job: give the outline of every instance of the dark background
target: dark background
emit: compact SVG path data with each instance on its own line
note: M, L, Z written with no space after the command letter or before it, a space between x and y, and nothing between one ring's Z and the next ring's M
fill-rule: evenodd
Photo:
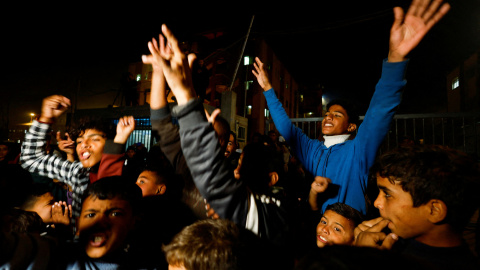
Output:
M393 20L392 8L396 5L408 6L409 1L380 1L315 1L270 2L226 2L204 6L198 3L192 7L188 2L165 5L159 2L155 5L139 2L109 5L97 3L73 2L66 4L31 5L23 4L8 6L2 10L2 53L4 76L1 90L0 103L5 109L5 103L9 104L10 123L29 122L29 111L40 112L41 99L52 94L68 94L76 86L72 77L91 77L91 83L98 79L98 85L102 85L99 73L109 69L113 72L131 62L141 61L141 54L148 54L147 43L152 37L157 37L162 23L166 23L182 41L200 33L215 30L222 31L238 39L246 34L253 16L252 37L260 36L265 38L299 83L312 86L323 86L325 97L346 97L356 100L363 108L367 107L381 70L381 61L387 56L389 31ZM467 57L480 48L480 0L452 0L450 12L427 36L417 49L412 53L407 76L408 84L399 112L418 113L446 111L446 74Z

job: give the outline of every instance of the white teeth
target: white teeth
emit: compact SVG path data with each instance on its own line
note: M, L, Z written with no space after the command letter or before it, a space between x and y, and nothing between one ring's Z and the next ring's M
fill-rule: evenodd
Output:
M87 152L84 152L83 154L83 158L84 157L91 155Z
M99 236L95 236L94 241L95 242L99 242L103 240L103 237Z
M331 124L325 124L325 126L330 127L334 125Z
M323 238L325 237L320 236L320 239L326 242L327 242L327 239Z

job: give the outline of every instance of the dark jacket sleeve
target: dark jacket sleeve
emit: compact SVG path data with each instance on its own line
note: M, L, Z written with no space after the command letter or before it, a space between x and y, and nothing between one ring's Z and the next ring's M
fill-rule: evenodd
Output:
M248 196L247 191L242 182L234 179L229 169L229 165L222 152L212 125L206 119L202 103L198 100L193 100L183 106L178 106L173 108L172 114L179 119L181 145L184 156L196 186L205 199L209 202L211 206L221 218L230 219L240 226L245 228L246 217L248 206Z

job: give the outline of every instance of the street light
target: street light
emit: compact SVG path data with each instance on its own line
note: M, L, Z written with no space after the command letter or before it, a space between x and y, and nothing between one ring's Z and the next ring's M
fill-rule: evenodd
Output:
M34 113L30 113L31 118L31 122L33 122L33 117L36 115Z

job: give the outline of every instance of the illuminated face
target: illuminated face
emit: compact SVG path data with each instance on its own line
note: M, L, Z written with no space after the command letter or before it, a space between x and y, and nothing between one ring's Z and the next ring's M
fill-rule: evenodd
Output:
M390 221L388 228L394 233L403 238L415 238L424 235L429 231L432 224L427 219L430 210L425 204L418 207L414 207L412 198L409 192L404 191L400 185L391 183L388 178L381 177L377 175L377 186L379 187L380 191L378 196L373 205L379 210L381 217Z
M0 160L1 160L5 159L6 155L7 155L9 150L8 151L8 146L6 145L0 145Z
M233 135L231 133L229 139L229 140L227 145L225 153L225 157L229 157L236 149L235 139Z
M137 179L136 184L141 188L143 197L156 195L160 195L165 193L166 187L164 184L157 184L158 174L152 171L147 171L142 172Z
M101 200L94 196L88 196L83 203L81 214L79 218L79 231L80 239L84 246L87 255L91 258L100 258L119 250L124 247L128 234L134 227L135 221L130 203L117 197L111 199Z
M53 222L52 217L52 207L55 201L53 196L49 191L38 198L32 208L26 209L24 210L35 212L41 217L44 223L48 224Z
M87 129L79 135L76 141L77 146L76 147L77 154L81 163L82 163L85 168L90 168L97 164L101 161L102 156L106 140L106 136L104 132L99 131L95 129Z
M322 217L318 225L316 230L317 234L317 246L320 248L331 245L351 245L354 240L354 231L355 227L354 222L342 216L331 210L327 210Z
M346 111L342 106L338 105L332 105L326 113L324 118L322 122L322 134L330 136L347 134L354 130L349 130L350 125L348 120L348 115Z

